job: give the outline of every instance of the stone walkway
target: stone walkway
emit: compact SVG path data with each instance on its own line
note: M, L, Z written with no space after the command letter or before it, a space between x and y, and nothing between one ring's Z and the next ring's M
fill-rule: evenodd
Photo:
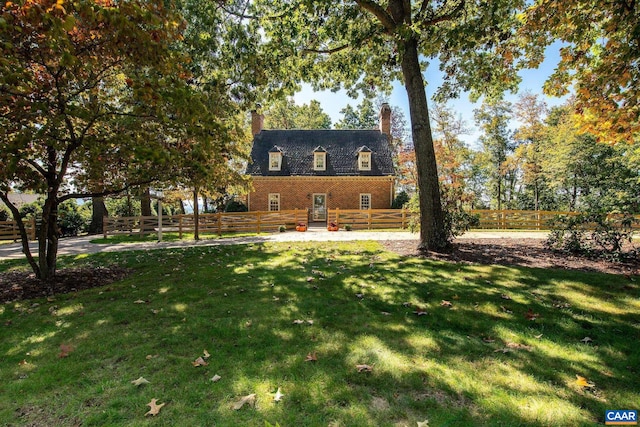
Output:
M102 252L108 252L170 248L176 248L196 246L212 246L272 242L342 241L373 240L383 241L392 240L418 240L418 235L407 231L348 231L329 232L324 228L316 228L312 227L306 232L288 231L284 233L277 233L261 234L256 236L216 239L196 241L192 240L186 240L170 242L150 242L111 244L96 244L89 242L100 236L85 236L60 239L58 255L77 255ZM471 231L460 237L473 239L490 238L520 239L529 238L546 238L547 232L489 231ZM0 245L0 260L15 259L24 257L20 243ZM37 246L36 242L30 242L30 249L37 254Z

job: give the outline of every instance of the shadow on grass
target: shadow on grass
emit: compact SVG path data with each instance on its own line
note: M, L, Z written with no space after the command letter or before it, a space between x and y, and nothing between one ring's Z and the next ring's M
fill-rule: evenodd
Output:
M1 322L12 321L7 338L0 345L0 353L10 368L0 374L0 396L17 396L6 408L20 408L21 417L9 410L0 412L0 419L36 421L62 419L71 423L137 425L151 397L170 402L155 422L164 425L265 425L265 421L287 425L413 425L428 418L430 425L568 425L592 425L602 420L605 408L633 408L639 397L637 340L640 326L639 289L622 277L561 271L461 265L399 257L381 250L377 243L251 245L93 255L83 260L64 259L63 263L116 263L136 269L136 276L107 288L59 298L36 307L28 302L1 309ZM233 411L232 402L252 392L258 395L257 407ZM205 349L211 354L207 366L195 368L191 364ZM140 389L129 382L142 375L152 383ZM68 357L56 358L62 344L75 346ZM577 386L576 374L587 378L595 387ZM280 387L285 395L282 402L273 402L273 393ZM47 400L61 403L56 410L38 403ZM356 365L370 365L373 372L358 372ZM217 383L209 381L215 373L223 378ZM307 361L307 355L317 355L317 361Z

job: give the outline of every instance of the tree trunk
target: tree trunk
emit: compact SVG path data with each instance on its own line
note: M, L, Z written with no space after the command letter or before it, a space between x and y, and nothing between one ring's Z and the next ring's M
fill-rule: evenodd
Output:
M21 237L22 251L25 255L29 264L36 275L36 277L40 277L39 269L34 257L29 247L29 241L24 222L20 216L18 208L8 199L8 194L0 192L0 198L9 209L11 212L13 219L16 223L18 227Z
M199 213L198 196L199 190L198 192L198 187L194 187L193 193L194 205L194 240L200 240L199 231Z
M186 213L184 202L184 200L180 199L179 198L179 203L180 213L183 215L187 214Z
M437 166L430 123L426 94L418 57L417 40L412 39L399 43L403 53L401 66L408 97L410 112L411 125L416 156L419 200L421 216L420 221L420 240L419 249L439 251L447 248L449 244L446 231L444 227L444 216L440 198L439 182L437 172Z
M92 197L92 217L90 225L88 230L89 234L99 234L103 233L103 228L104 218L108 216L108 212L106 206L104 202L104 197Z
M151 202L150 189L149 187L145 187L141 196L141 215L144 217L151 217L152 215ZM142 230L144 232L150 232L154 231L153 226L149 225L145 225Z
M57 188L49 187L49 191L43 208L41 220L37 235L38 239L38 271L36 274L41 280L47 280L53 277L56 272L56 266L58 248L59 230L57 224L58 209L57 194Z

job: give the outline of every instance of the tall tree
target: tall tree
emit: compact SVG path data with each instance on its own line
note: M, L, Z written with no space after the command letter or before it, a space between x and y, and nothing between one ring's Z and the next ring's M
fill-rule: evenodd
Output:
M0 197L9 207L21 230L24 252L37 277L47 279L55 274L59 231L56 225L58 205L68 199L91 196L89 192L73 193L72 189L87 190L86 158L105 163L116 154L129 166L153 171L161 168L147 166L163 164L172 148L166 135L169 112L174 116L189 102L182 97L185 77L179 65L183 60L167 47L180 36L182 19L160 1L129 0L115 3L108 0L65 2L50 0L7 3L0 9ZM36 191L46 195L38 235L38 261L34 258L29 248L26 234L17 209L6 196L12 187ZM114 186L122 184L116 179Z
M604 142L637 141L640 137L640 66L640 2L633 0L616 0L603 2L596 0L566 0L561 2L552 0L539 0L532 3L522 18L525 23L520 32L525 42L538 46L530 58L533 65L541 63L547 45L557 40L564 41L560 50L560 61L554 72L545 85L545 91L552 95L563 95L572 91L575 95L574 111L578 116L575 122L585 131L591 133Z
M487 174L489 178L490 194L494 207L500 210L508 197L507 174L514 171L506 167L507 158L513 148L512 133L509 129L509 123L511 111L511 104L505 101L487 100L480 108L475 111L476 124L481 128L482 132L480 139L483 149Z
M264 111L265 119L265 127L272 129L331 129L331 119L329 115L323 111L320 103L316 100L311 100L308 104L296 105L292 97L272 102Z
M378 113L373 102L369 98L364 98L360 104L355 109L349 104L339 112L344 116L340 121L335 124L335 129L361 129L365 130L370 129L374 129L378 127L379 123Z
M513 156L518 159L521 166L523 184L529 188L533 194L533 209L538 211L540 206L541 194L546 188L544 177L541 165L542 158L541 145L546 135L546 128L544 122L546 118L547 110L547 105L536 96L530 93L523 93L514 106L514 117L520 124L516 131L514 136L519 143Z
M344 85L352 91L361 90L368 92L387 89L391 80L401 79L408 93L411 126L416 156L421 216L419 248L426 250L439 250L449 245L443 219L434 149L422 71L430 58L439 58L446 80L438 93L443 98L457 95L460 90L470 90L476 95L483 93L499 94L506 88L514 88L518 82L514 62L520 52L504 57L503 52L519 23L516 13L524 7L523 0L476 1L454 0L449 1L363 0L336 2L327 0L310 2L304 1L258 0L251 3L262 20L265 40L279 63L285 64L280 74L312 82L316 88L335 89Z

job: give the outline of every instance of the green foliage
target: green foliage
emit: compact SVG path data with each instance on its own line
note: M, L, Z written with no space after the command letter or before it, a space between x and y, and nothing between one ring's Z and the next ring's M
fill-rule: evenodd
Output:
M235 200L231 200L225 207L225 212L246 212L248 211L248 207L243 203L239 201Z
M9 221L11 217L11 215L7 208L3 205L0 205L0 221Z
M300 106L296 105L292 98L273 102L269 107L264 110L265 120L265 127L268 129L331 129L331 119L329 115L323 111L320 103L316 100L311 100L309 104L304 104Z
M576 216L558 216L551 223L551 230L545 243L548 248L569 254L573 254L602 257L617 260L621 260L629 255L633 257L637 256L637 250L633 249L628 254L624 246L625 242L631 243L635 233L631 225L640 223L633 215L623 215L611 217L602 213L584 213Z
M399 193L396 196L393 201L391 208L394 209L402 209L409 202L410 198L409 194L405 191L404 190Z
M107 197L104 201L108 211L110 217L133 217L141 215L141 207L139 202L135 199L131 197L130 198L124 197Z
M470 229L479 225L479 215L470 214L460 203L460 195L449 186L445 185L441 185L441 199L443 203L444 221L444 233L450 243L454 238L463 234ZM417 195L414 194L406 205L410 212L415 213L419 213L419 204ZM420 224L417 219L418 215L413 215L409 223L409 227L410 231L415 232L419 230Z

